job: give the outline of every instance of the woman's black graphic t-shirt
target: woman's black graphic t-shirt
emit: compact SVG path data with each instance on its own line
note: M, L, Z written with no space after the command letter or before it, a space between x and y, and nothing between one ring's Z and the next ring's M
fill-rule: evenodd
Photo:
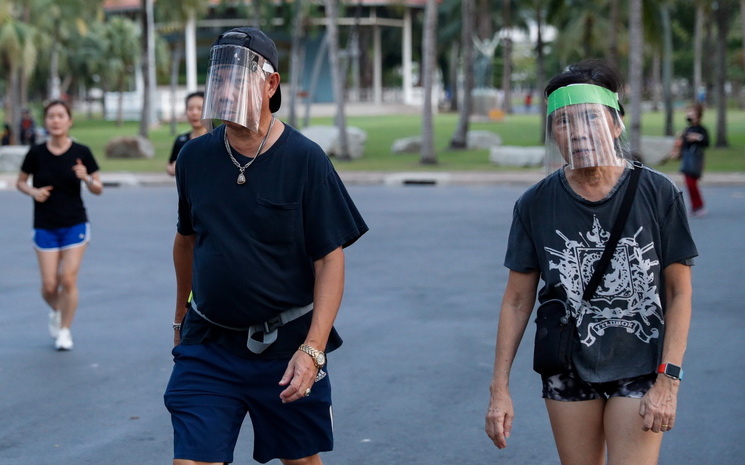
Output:
M590 302L582 302L583 292L604 249L628 184L628 169L607 197L599 201L589 201L577 195L570 187L561 169L531 188L516 202L505 262L507 268L519 272L539 270L545 285L538 294L541 302L556 298L566 300L577 320L580 343L573 357L575 368L583 380L590 382L605 382L653 373L660 361L665 324L665 289L664 268L673 263L692 264L692 260L698 253L690 233L681 192L669 178L654 170L638 165L634 168L643 170L628 219L608 268Z

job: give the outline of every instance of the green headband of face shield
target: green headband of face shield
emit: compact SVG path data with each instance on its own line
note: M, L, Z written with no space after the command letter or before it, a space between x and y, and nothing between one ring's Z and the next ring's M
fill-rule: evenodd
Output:
M549 95L547 105L547 115L562 107L570 105L590 103L601 104L620 110L617 94L603 87L590 84L572 84L557 89Z

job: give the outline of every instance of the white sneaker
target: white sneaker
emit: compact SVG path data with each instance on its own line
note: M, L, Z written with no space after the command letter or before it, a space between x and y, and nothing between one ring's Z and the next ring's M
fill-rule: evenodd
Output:
M61 328L55 342L55 346L56 350L60 351L65 350L72 350L73 346L72 336L69 328Z
M61 312L52 310L49 313L49 331L50 335L53 339L57 339L61 326Z

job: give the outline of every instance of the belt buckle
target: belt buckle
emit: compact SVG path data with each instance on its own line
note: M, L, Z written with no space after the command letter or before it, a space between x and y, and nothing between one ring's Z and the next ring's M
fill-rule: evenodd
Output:
M273 331L282 325L281 319L282 318L278 315L262 323L264 331L264 333L269 333Z

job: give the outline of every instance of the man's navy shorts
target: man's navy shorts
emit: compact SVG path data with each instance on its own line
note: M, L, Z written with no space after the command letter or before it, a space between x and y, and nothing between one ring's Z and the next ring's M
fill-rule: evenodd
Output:
M35 248L39 251L46 252L59 251L84 245L90 240L90 224L86 222L77 224L73 226L54 229L47 229L35 228L32 235Z
M314 384L310 396L284 405L278 396L286 388L278 384L287 367L289 359L257 360L238 356L215 344L207 344L179 345L173 349L174 368L164 396L165 404L171 414L174 433L174 458L198 461L231 463L238 435L246 414L250 415L254 433L254 445L253 458L261 464L276 458L295 460L333 449L333 425L330 380L328 375Z

